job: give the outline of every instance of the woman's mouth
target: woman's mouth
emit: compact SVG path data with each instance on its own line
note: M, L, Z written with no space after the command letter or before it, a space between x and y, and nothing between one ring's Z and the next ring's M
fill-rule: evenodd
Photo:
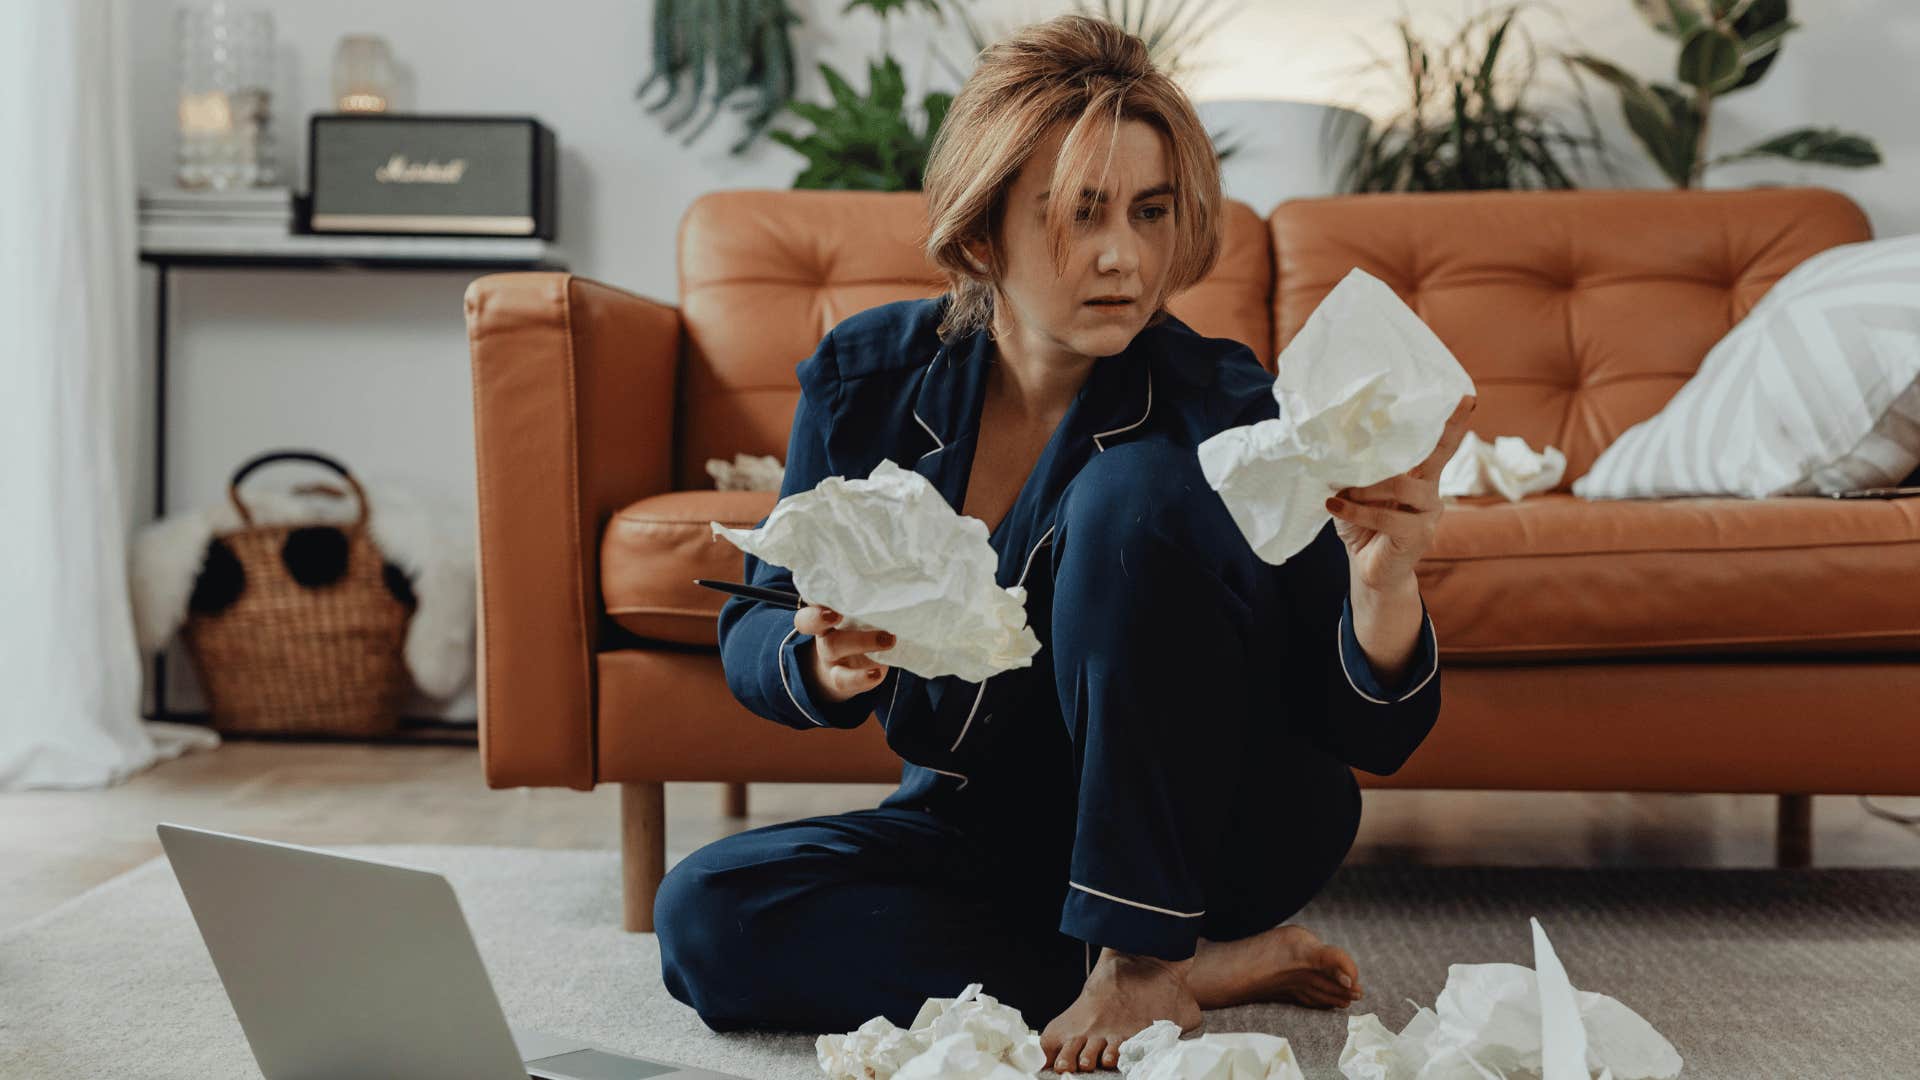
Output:
M1124 311L1131 308L1134 302L1130 299L1097 299L1086 301L1084 305L1097 310L1112 312Z

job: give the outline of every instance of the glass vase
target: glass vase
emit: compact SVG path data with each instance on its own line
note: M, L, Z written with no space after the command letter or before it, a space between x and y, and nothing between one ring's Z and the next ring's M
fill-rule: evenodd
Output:
M266 10L235 7L221 0L202 6L180 8L176 15L176 49L178 88L178 122L176 142L176 184L185 188L224 190L278 183L271 112L275 46L273 17Z

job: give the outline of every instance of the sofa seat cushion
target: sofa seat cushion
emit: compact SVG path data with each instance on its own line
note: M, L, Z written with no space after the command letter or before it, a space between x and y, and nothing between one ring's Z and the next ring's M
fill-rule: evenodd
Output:
M1648 500L1587 500L1565 493L1548 493L1511 503L1494 495L1449 500L1433 545L1417 571L1444 659L1468 662L1794 652L1920 652L1920 498L1899 500L1701 497Z
M693 584L695 578L743 581L744 553L713 534L708 522L717 520L730 527L754 528L773 510L778 493L759 491L684 490L665 493L635 501L612 516L604 532L601 550L602 599L610 616L623 627L648 639L704 646L717 646L717 618L725 594Z
M1885 500L1690 498L1647 500L1589 500L1550 492L1510 503L1494 495L1449 499L1435 542L1417 571L1445 661L1467 663L1783 652L1920 653L1920 499ZM691 490L639 499L611 517L602 542L602 591L608 612L620 625L648 639L713 647L723 594L692 584L697 576L741 581L745 560L740 550L712 535L709 520L751 529L764 519L777 501L776 493Z

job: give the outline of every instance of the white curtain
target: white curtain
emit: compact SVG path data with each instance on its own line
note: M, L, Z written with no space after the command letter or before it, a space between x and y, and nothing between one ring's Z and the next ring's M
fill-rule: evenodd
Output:
M130 112L129 13L122 0L4 0L6 28L0 40L0 278L0 591L0 789L106 786L190 746L215 742L209 730L141 721L143 665L136 645L128 586L128 544L133 523L134 405L141 355L136 338L136 192Z

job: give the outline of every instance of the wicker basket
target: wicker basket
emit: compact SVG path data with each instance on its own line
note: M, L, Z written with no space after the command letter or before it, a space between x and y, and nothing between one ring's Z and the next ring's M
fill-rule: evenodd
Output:
M411 688L402 650L411 609L387 586L385 560L367 535L368 504L362 487L339 463L315 452L281 451L260 455L239 468L230 482L228 495L244 526L219 536L243 570L244 584L235 600L217 612L190 612L181 633L207 698L214 728L224 732L372 736L391 734L398 726L399 712ZM335 470L351 488L360 508L355 521L344 528L346 559L344 574L324 584L306 585L296 579L282 555L290 536L306 524L256 525L238 490L242 481L258 467L281 460L307 460Z

